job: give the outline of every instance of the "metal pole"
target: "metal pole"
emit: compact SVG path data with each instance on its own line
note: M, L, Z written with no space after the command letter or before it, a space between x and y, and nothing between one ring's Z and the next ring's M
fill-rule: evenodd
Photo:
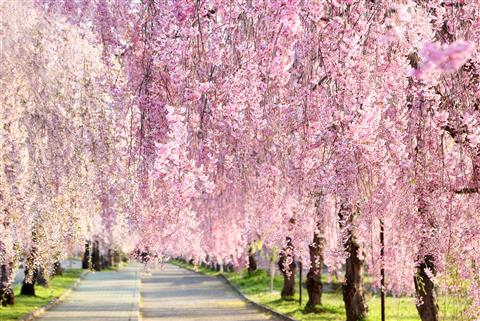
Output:
M302 305L302 263L303 262L299 261L299 304Z
M385 280L384 259L384 224L383 220L380 220L380 238L381 248L380 252L381 260L381 321L385 321Z

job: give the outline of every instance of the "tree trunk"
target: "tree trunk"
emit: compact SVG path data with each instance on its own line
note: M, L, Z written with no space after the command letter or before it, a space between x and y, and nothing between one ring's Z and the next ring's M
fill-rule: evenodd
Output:
M364 261L359 258L359 254L362 250L359 244L357 243L352 226L353 220L353 211L351 205L343 203L339 212L340 224L341 228L346 229L347 239L344 245L345 249L349 256L346 260L346 266L345 281L343 285L343 298L345 302L347 321L359 321L365 319L368 309L365 299L363 285Z
M119 267L120 266L121 258L120 252L118 250L114 250L113 257L113 263L115 267Z
M57 260L54 264L53 271L52 275L55 276L59 276L63 275L63 269L61 265L61 262Z
M102 267L100 254L99 243L98 241L95 241L93 245L92 252L92 268L96 271L100 271Z
M110 267L109 268L113 266L113 262L112 251L111 249L108 249L106 257L106 267Z
M10 278L11 269L10 269L9 265L5 264L1 265L0 266L0 303L2 306L13 305L15 302L15 298L13 290L11 287Z
M422 303L421 305L417 305L417 310L419 314L422 321L439 321L438 306L435 293L434 284L425 271L425 269L429 269L435 276L435 269L433 257L429 255L425 257L424 262L418 265L417 270L417 274L414 279L417 298L419 298Z
M283 287L281 293L281 298L285 300L293 300L295 292L295 275L296 267L294 253L293 255L294 247L289 236L287 239L287 244L281 252L280 254L280 258L278 263L279 269L283 275L284 279Z
M38 275L38 271L34 266L27 264L26 264L24 268L25 277L24 278L20 294L22 295L35 296L35 284L37 280ZM32 274L30 279L30 273Z
M36 223L31 235L33 244L27 257L24 263L24 278L20 294L22 295L35 296L35 284L37 280L38 276L38 270L35 264L35 260L37 253L37 249L36 244L37 240Z
M82 269L89 269L90 267L90 255L91 257L90 250L90 243L88 240L85 244L85 248L84 253L82 260Z
M38 268L37 271L37 284L43 286L47 287L49 286L48 281L48 277L45 277L45 270L42 268Z
M248 274L250 275L255 271L257 270L257 265L254 254L252 246L249 248L248 255Z
M313 243L309 245L309 249L311 265L309 271L307 275L307 280L306 284L309 298L305 308L305 312L315 312L318 305L321 305L321 301L323 288L322 278L323 264L323 246L324 240L320 232L321 224L317 224L317 229L314 234Z
M414 282L417 298L421 301L421 305L417 305L417 310L422 321L438 321L438 307L434 290L434 285L432 281L428 276L425 270L429 269L432 274L435 275L434 257L430 255L431 251L429 248L437 236L437 218L435 214L429 207L429 203L428 196L435 195L437 187L433 187L423 178L429 175L428 158L429 160L428 152L430 147L427 142L428 136L423 129L429 118L429 112L421 105L417 107L419 111L418 128L423 130L417 130L415 152L413 159L415 168L415 179L416 183L415 192L417 199L418 217L420 221L421 227L426 233L424 233L418 243L419 249L417 268L417 272L414 278ZM412 107L415 96L407 97L407 101L411 101ZM473 172L474 180L476 171L474 167ZM456 133L451 137L455 139ZM417 98L424 99L421 96Z
M364 319L368 311L364 296L363 283L364 261L358 258L358 252L360 248L356 242L352 240L349 246L349 251L350 255L346 261L346 267L345 282L343 286L343 294L347 315L347 321L358 321Z

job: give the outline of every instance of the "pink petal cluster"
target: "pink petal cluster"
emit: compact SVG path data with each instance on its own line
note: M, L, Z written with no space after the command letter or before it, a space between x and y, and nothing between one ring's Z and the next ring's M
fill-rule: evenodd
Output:
M439 71L443 73L452 73L458 70L472 55L474 48L473 44L465 41L456 41L450 44L428 43L424 45L420 53L422 64L420 68L420 73L425 73L432 70Z

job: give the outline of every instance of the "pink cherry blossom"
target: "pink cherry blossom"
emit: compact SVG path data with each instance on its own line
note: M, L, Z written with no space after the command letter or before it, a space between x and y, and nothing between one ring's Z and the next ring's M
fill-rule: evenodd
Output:
M457 41L451 44L446 44L440 45L437 43L428 43L424 45L420 53L422 61L422 66L421 68L422 72L430 70L437 70L446 73L451 73L456 71L471 57L473 50L473 44L463 41Z
M147 248L161 256L183 256L199 262L209 260L243 265L251 244L260 241L268 254L284 247L287 235L295 245L295 255L307 265L314 232L325 235L324 260L330 271L340 270L349 254L343 244L353 234L362 247L367 271L379 285L381 266L387 273L386 289L397 295L415 295L414 278L426 257L434 257L434 267L423 272L432 278L440 293L463 295L471 302L464 314L474 319L480 303L478 276L480 242L480 155L479 74L478 46L480 42L478 1L375 2L369 1L192 1L40 0L1 2L5 18L0 65L2 69L1 170L0 263L11 262L34 247L39 250L36 264L48 266L54 257L82 247L85 240L100 239L105 248ZM384 257L380 255L380 221L385 227ZM35 228L44 237L32 238ZM338 212L351 208L341 219Z

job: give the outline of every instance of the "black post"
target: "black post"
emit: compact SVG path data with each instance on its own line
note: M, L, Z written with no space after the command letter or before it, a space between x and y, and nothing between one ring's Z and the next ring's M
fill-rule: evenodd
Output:
M384 259L384 225L383 220L380 220L380 238L381 248L380 252L381 260L381 321L385 321L385 280Z
M302 263L303 262L299 261L299 304L302 305L302 272L303 266L302 268Z

